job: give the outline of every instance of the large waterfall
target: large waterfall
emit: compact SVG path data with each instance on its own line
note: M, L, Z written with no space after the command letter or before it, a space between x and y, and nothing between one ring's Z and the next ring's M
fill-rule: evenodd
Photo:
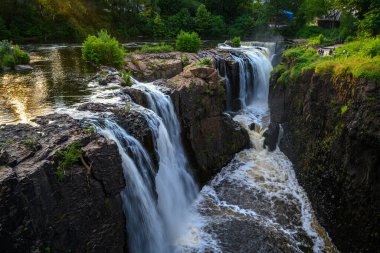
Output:
M99 132L107 138L116 142L123 161L123 169L127 187L122 193L124 208L127 219L127 229L129 237L129 247L133 253L159 253L176 252L177 241L186 231L190 209L191 205L196 197L198 189L189 171L187 159L181 143L180 126L170 98L152 85L139 83L134 87L142 90L148 98L150 110L137 107L145 117L152 132L155 149L158 160L158 172L155 173L151 159L140 143L109 118L102 123L95 123Z
M141 90L148 101L148 109L135 105L131 109L140 111L144 116L152 132L156 155L158 159L158 171L156 171L150 157L139 142L131 136L111 119L96 120L95 124L99 133L116 143L122 158L126 187L121 195L124 204L129 240L128 244L132 253L213 252L337 252L327 234L316 220L305 192L298 184L291 161L278 149L271 153L263 147L263 135L269 123L268 94L270 73L272 68L267 51L253 47L245 47L237 49L227 49L239 66L239 84L227 80L227 87L238 85L239 91L237 98L240 103L240 110L234 114L234 120L240 123L249 133L252 147L237 154L233 160L210 182L199 192L190 172L188 163L181 140L180 126L170 97L162 92L160 88L152 84L135 82L133 88ZM230 73L225 65L218 64L225 69L221 71L228 80ZM232 92L227 91L227 102L235 99ZM252 131L252 122L255 126Z

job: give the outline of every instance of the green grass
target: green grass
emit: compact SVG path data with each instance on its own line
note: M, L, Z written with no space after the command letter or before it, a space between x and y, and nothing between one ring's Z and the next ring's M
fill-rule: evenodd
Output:
M163 43L158 45L153 46L145 45L139 50L135 51L135 53L161 53L170 52L174 51L174 47L170 45Z
M337 76L350 74L357 78L375 79L378 82L380 82L380 38L363 39L347 43L342 46L337 48L334 55L322 57L318 56L317 52L314 48L297 47L286 50L283 54L283 63L278 65L273 72L278 73L279 77L277 81L281 83L285 83L299 79L304 71L307 70L314 69L316 73L329 73L333 76Z

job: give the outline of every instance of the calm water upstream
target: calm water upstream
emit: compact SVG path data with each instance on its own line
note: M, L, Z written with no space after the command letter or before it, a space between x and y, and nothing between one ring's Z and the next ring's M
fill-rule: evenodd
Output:
M81 59L81 55L80 48L76 46L65 46L43 45L41 46L28 46L22 47L30 54L33 71L0 73L0 124L19 123L29 123L32 118L51 112L58 108L69 107L79 102L85 102L94 89L88 86L88 79L97 71L92 67Z

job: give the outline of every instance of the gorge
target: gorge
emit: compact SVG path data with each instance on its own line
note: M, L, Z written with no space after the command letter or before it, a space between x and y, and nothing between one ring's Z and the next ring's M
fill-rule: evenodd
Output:
M347 119L351 123L331 122L327 114L331 110L317 103L316 99L332 100L336 96L347 102L351 98L353 104L368 94L379 96L377 84L363 84L352 98L333 94L332 90L343 91L348 80L337 81L334 87L327 86L329 79L308 72L302 84L293 83L290 90L278 85L272 63L279 47L275 44L250 43L237 49L225 45L189 55L190 63L185 67L177 53L158 56L151 53L135 65L158 60L170 70L162 74L152 72L145 76L150 83L143 83L144 75L137 75L130 88L111 83L105 87L90 81L90 92L86 88L81 90L85 95L67 106L49 107L49 115L44 111L33 120L0 126L0 252L7 252L215 252L340 252L361 252L376 252L379 219L378 192L378 113L365 129L360 122L368 122L352 112ZM313 146L319 132L339 130L334 137L331 149L343 141L349 142L352 149L338 154L328 154L324 146ZM58 177L57 170L66 157L57 157L57 151L75 150L75 146L80 153L70 168L63 168L63 175ZM336 155L346 162L356 164L349 171L352 181L339 178L347 173L344 167L330 173L336 167L328 167ZM363 139L372 139L365 148L366 158L349 160ZM356 236L368 229L370 236L347 242L350 236L343 219L352 219L350 226ZM352 211L342 213L341 207L334 206L335 193L340 203L352 203ZM371 199L374 203L365 219L360 217L362 211L354 209L361 205L368 206ZM375 105L368 102L360 111L369 113ZM355 135L355 142L345 139L340 131L348 131L349 136ZM211 66L198 65L204 57L212 60ZM364 174L358 168L363 165L367 168ZM12 123L9 116L1 123ZM166 79L151 80L157 75ZM360 227L360 222L367 222L365 228ZM139 65L135 72L143 71ZM367 193L369 200L362 200Z

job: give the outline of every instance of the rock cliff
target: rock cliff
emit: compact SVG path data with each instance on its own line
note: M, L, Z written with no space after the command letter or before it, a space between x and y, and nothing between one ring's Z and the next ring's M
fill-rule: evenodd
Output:
M35 119L39 126L35 127L28 125L9 125L0 127L0 138L1 142L0 161L0 251L5 253L30 252L126 252L126 239L125 222L120 195L125 186L121 165L121 161L116 144L112 143L90 130L83 130L79 121L73 119L66 115L51 115ZM67 167L60 167L61 162L67 162L68 156L57 157L57 152L69 150L75 152L80 149L81 158L74 161Z
M290 82L285 85L277 81L278 73L273 74L270 88L271 128L271 133L278 133L278 123L284 128L284 136L280 143L280 148L294 162L298 179L307 192L320 223L326 228L338 248L343 252L379 252L380 244L380 106L380 85L373 80L356 79L348 75L333 78L328 74L319 74L311 70L304 72L300 80ZM267 139L266 143L273 148L278 136Z

